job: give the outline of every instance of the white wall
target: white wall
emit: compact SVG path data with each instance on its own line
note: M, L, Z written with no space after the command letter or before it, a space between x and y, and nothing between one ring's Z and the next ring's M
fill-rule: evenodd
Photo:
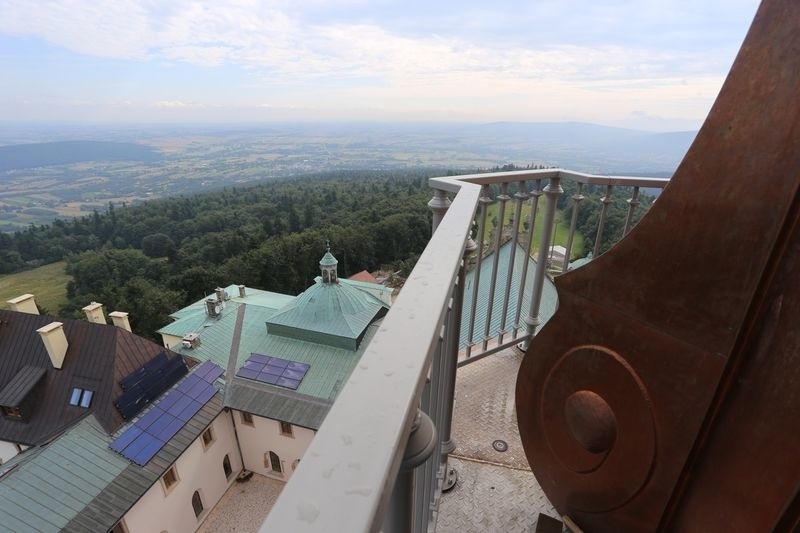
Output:
M230 412L222 411L211 424L215 440L205 449L200 435L177 460L174 464L179 479L166 494L161 479L155 483L124 517L125 524L131 533L152 533L166 530L170 533L194 532L207 516L242 469L242 464L235 438ZM197 519L192 506L192 497L195 490L199 490L205 510ZM232 472L230 478L226 479L223 469L223 460L226 453L230 457Z
M18 449L16 444L11 442L4 441L0 441L0 464L4 463L12 458L18 454ZM28 448L28 447L24 445L20 447L24 450Z
M171 335L165 334L161 334L162 338L163 345L167 348L172 348L182 342L182 337L178 336Z
M293 472L292 465L302 457L315 434L312 430L292 425L292 437L281 435L279 422L274 420L253 415L254 426L250 426L242 423L240 411L234 411L234 416L245 468L259 474L265 475L269 477L288 481ZM269 465L265 466L264 456L270 451L277 453L280 458L283 471L282 475L274 473Z

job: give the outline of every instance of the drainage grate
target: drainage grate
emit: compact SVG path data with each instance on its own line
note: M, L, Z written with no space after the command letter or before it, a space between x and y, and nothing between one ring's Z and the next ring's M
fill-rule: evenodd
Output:
M506 441L498 439L498 440L493 441L492 446L496 451L501 452L506 452L508 449L508 445Z

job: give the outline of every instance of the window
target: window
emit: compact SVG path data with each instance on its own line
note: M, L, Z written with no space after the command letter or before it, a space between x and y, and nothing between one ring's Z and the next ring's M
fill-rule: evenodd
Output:
M242 412L240 412L241 422L245 425L254 426L254 422L253 417L250 413Z
M271 468L272 472L278 474L282 474L282 468L280 458L275 452L271 451L269 453L268 451L269 465L267 465Z
M232 469L230 459L228 454L226 454L223 460L223 468L225 475L226 479L230 479L230 477L232 473Z
M214 435L211 427L208 427L202 434L202 440L204 449L206 449L213 443L214 439Z
M73 388L69 402L69 404L75 406L79 406L83 408L88 408L90 407L94 392L93 391L80 388Z
M203 512L204 508L201 497L198 491L194 491L192 498L192 506L196 517L199 518Z
M293 436L293 431L292 426L289 422L279 421L281 434L285 436Z
M179 479L176 471L174 466L167 470L161 479L166 493L177 483Z
M22 417L21 412L19 407L15 407L3 406L2 409L4 414L8 417L21 419Z

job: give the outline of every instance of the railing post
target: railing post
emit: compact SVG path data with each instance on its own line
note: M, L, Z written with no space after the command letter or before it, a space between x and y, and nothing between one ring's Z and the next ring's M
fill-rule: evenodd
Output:
M482 350L486 350L490 339L493 332L490 331L491 327L492 316L494 309L494 303L499 265L499 258L502 241L505 212L506 203L511 199L508 193L508 183L504 182L501 186L501 194L497 196L497 200L500 202L498 218L499 218L496 229L494 248L494 253L492 263L492 272L489 290L489 297L487 307L487 313L484 330L482 346Z
M601 200L602 204L601 212L598 224L598 228L593 251L593 257L596 257L600 255L600 250L604 226L606 221L608 208L612 201L613 186L608 184L605 196Z
M481 195L479 199L481 211L478 232L478 241L477 260L474 268L475 272L471 301L471 310L469 319L468 340L465 357L470 358L472 347L474 343L474 332L476 316L476 309L481 273L481 265L483 260L484 238L488 208L492 201L489 195L489 189L488 185L484 185L481 191Z
M434 189L434 196L427 204L432 212L432 234L435 232L439 224L445 215L451 204L451 202L447 195L446 191L438 189Z
M537 179L535 187L530 194L531 200L531 219L525 251L526 256L523 265L520 287L518 293L518 298L515 316L514 340L518 336L518 332L521 327L520 321L522 313L522 306L524 298L524 291L527 281L529 258L532 250L535 225L538 208L539 199L543 194L541 179Z
M436 431L432 421L424 412L418 410L410 435L384 520L382 530L386 533L407 533L412 531L414 522L414 469L423 464L434 450L436 439Z
M519 236L519 226L521 221L522 205L529 196L527 193L525 181L518 181L518 191L514 194L515 202L515 208L513 218L513 223L511 241L511 250L509 255L504 296L499 335L499 343L502 344L504 337L506 333L508 309L511 291L511 287L515 264L517 247ZM514 323L511 328L516 332Z
M553 229L558 198L563 192L560 182L561 177L552 177L543 192L547 198L547 202L537 257L530 311L526 319L528 338L523 344L522 348L526 350L541 321L539 314L543 287L547 268L548 250Z
M564 263L562 269L562 273L567 272L570 260L574 235L576 230L579 207L581 201L586 198L582 195L583 183L577 183L577 191L571 198L573 201L573 210L571 218L570 228L566 248Z
M639 197L640 187L634 187L633 192L631 198L627 200L629 206L623 233L624 237L630 230L632 226L632 221L634 212L636 208L639 204Z
M457 472L448 466L448 455L457 449L451 434L455 387L459 349L460 333L464 295L464 286L466 278L466 271L469 258L477 249L477 245L472 239L468 237L462 261L453 295L453 305L450 325L446 334L448 339L443 368L443 416L439 428L441 439L441 460L444 470L444 477L441 491L447 491L453 488L457 480Z

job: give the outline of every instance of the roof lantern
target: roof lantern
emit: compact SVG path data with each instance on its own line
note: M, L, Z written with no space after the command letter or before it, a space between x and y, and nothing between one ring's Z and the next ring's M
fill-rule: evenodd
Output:
M323 283L338 283L338 276L337 272L338 268L338 260L331 254L329 241L326 241L326 252L319 263L321 270Z

